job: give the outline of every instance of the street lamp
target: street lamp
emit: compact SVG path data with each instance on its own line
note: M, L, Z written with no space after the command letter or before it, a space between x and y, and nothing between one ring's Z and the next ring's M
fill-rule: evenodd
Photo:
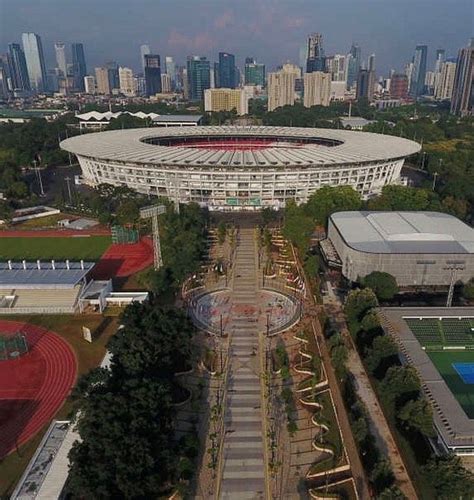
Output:
M40 190L40 194L41 196L45 196L41 175L38 165L38 161L35 159L34 158L33 162L36 175L38 179Z

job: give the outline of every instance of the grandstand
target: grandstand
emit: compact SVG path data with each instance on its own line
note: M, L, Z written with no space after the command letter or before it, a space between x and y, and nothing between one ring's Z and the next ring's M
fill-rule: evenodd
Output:
M464 456L474 456L474 370L474 308L427 308L380 308L379 313L383 329L398 343L401 361L415 367L420 378L425 396L432 406L437 439L431 440L436 452L451 452Z
M38 261L33 263L24 261L20 263L9 262L0 264L0 314L40 314L73 313L78 309L80 296L88 280L88 276L95 265L91 262L72 262L68 261L62 262L51 261L46 263Z

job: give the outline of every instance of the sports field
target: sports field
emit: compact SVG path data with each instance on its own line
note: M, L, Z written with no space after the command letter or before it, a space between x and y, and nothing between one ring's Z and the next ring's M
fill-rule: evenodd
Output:
M410 329L422 346L428 349L446 346L455 347L474 347L474 318L460 318L452 317L443 319L429 318L404 318Z
M431 351L427 350L426 352L437 369L469 418L474 419L474 384L465 383L463 379L453 365L453 363L466 363L474 365L474 350L458 351Z
M97 261L105 251L111 244L111 236L91 236L47 237L36 237L32 238L24 237L14 237L2 238L0 235L0 261L11 260L21 261L22 260L47 260L51 259L60 260L86 260Z

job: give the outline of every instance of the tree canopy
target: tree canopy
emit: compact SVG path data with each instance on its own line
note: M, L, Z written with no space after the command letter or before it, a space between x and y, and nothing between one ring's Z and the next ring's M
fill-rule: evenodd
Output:
M398 286L395 277L388 273L378 271L374 271L366 276L361 280L361 286L372 289L375 294L379 300L389 300L393 298L398 292Z

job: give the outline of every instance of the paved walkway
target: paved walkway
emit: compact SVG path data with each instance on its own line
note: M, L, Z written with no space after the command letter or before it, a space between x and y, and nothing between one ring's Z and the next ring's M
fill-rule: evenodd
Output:
M257 286L256 252L253 229L241 229L238 242L235 264L232 298L233 304L244 306L235 308L226 330L231 334L230 371L228 381L228 389L225 413L225 431L220 498L240 500L265 498L265 475L264 444L262 432L261 388L260 377L260 358L258 354L258 308L245 306L255 306L257 299Z

